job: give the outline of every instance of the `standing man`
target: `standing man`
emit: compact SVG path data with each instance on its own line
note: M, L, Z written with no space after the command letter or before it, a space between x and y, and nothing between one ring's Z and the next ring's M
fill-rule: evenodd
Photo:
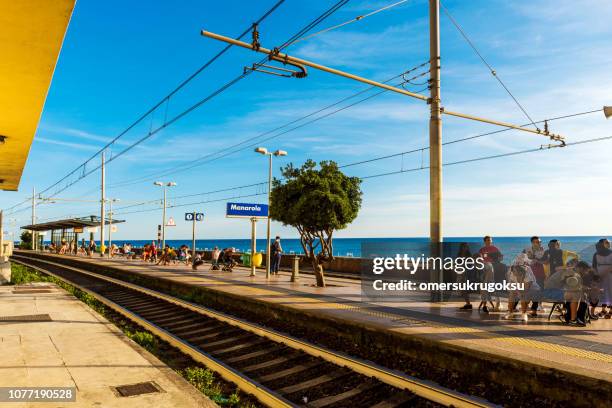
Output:
M492 264L492 258L491 254L495 253L499 253L501 251L497 247L493 245L493 240L491 236L485 236L483 239L484 247L480 248L479 253L482 258L484 263Z
M271 253L271 274L279 275L278 274L282 256L282 252L283 252L280 240L280 236L276 236L274 243L272 244Z

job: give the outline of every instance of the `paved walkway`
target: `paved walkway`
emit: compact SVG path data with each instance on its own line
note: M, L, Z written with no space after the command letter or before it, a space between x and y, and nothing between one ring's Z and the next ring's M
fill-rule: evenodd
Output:
M212 407L216 406L181 377L156 358L128 339L112 324L78 300L53 284L44 283L31 286L0 286L0 387L76 387L76 402L36 402L30 403L0 402L0 407L118 407ZM129 397L119 397L112 387L147 382L153 381L163 391ZM26 319L37 319L33 315L50 321L34 321Z
M303 310L315 311L321 314L365 324L381 330L389 330L417 336L421 336L467 348L477 352L487 352L612 382L612 320L598 320L584 328L570 327L562 324L557 320L548 321L544 315L525 323L518 318L509 321L502 319L504 312L493 312L487 315L477 311L467 312L457 310L461 303L448 302L432 303L421 301L398 303L363 301L361 294L360 282L353 279L327 278L328 288L316 288L313 275L302 275L298 283L289 282L290 274L284 272L267 282L264 271L258 271L256 277L249 277L249 269L238 267L232 272L210 271L208 264L202 265L196 273L184 265L156 266L136 260L89 258L78 258L92 262L107 264L128 269L134 272L161 277L195 285L200 285L217 290Z

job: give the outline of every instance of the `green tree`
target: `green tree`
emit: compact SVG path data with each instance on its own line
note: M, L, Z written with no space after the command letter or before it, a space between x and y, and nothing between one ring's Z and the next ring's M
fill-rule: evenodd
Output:
M318 286L325 286L325 280L322 263L333 260L333 235L334 231L346 228L357 216L362 203L361 180L356 177L350 177L341 172L334 161L323 161L319 163L319 169L313 160L307 160L299 169L290 164L280 170L285 181L274 179L271 200L270 214L271 218L296 228L300 235L300 241L305 253L312 264Z
M20 245L20 249L31 249L32 247L32 233L26 230L21 233L20 237L21 241Z

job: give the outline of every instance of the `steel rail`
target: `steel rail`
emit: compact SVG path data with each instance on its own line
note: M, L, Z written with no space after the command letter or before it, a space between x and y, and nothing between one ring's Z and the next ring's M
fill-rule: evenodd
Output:
M136 323L195 360L216 372L227 381L235 383L241 390L256 397L262 403L270 407L295 407L295 405L228 366L222 362L198 350L184 341L165 330L99 294L80 285L64 277L19 259L11 259L15 262L52 276L59 280L66 281L71 285L92 296L102 303ZM77 272L89 275L134 289L123 282L84 271L65 265L47 262L51 264Z
M256 325L246 321L151 289L88 271L43 259L36 259L52 265L64 268L134 290L226 323L278 343L282 343L292 348L303 351L311 356L320 358L336 365L346 367L357 373L370 377L374 377L382 382L397 388L405 389L421 397L448 407L469 408L495 407L496 405L482 399L465 395L431 382L424 381L378 365L372 362L366 361L324 348L276 331ZM174 336L160 329L173 338Z

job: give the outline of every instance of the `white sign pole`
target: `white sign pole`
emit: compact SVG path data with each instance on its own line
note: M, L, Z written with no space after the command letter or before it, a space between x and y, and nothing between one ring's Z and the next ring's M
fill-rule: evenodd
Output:
M252 225L251 234L251 271L250 276L254 277L257 274L255 273L256 269L254 261L254 257L256 252L256 228L257 218L252 216L251 221Z
M195 238L196 228L196 212L193 212L192 229L192 263L195 262L196 252L196 242Z

